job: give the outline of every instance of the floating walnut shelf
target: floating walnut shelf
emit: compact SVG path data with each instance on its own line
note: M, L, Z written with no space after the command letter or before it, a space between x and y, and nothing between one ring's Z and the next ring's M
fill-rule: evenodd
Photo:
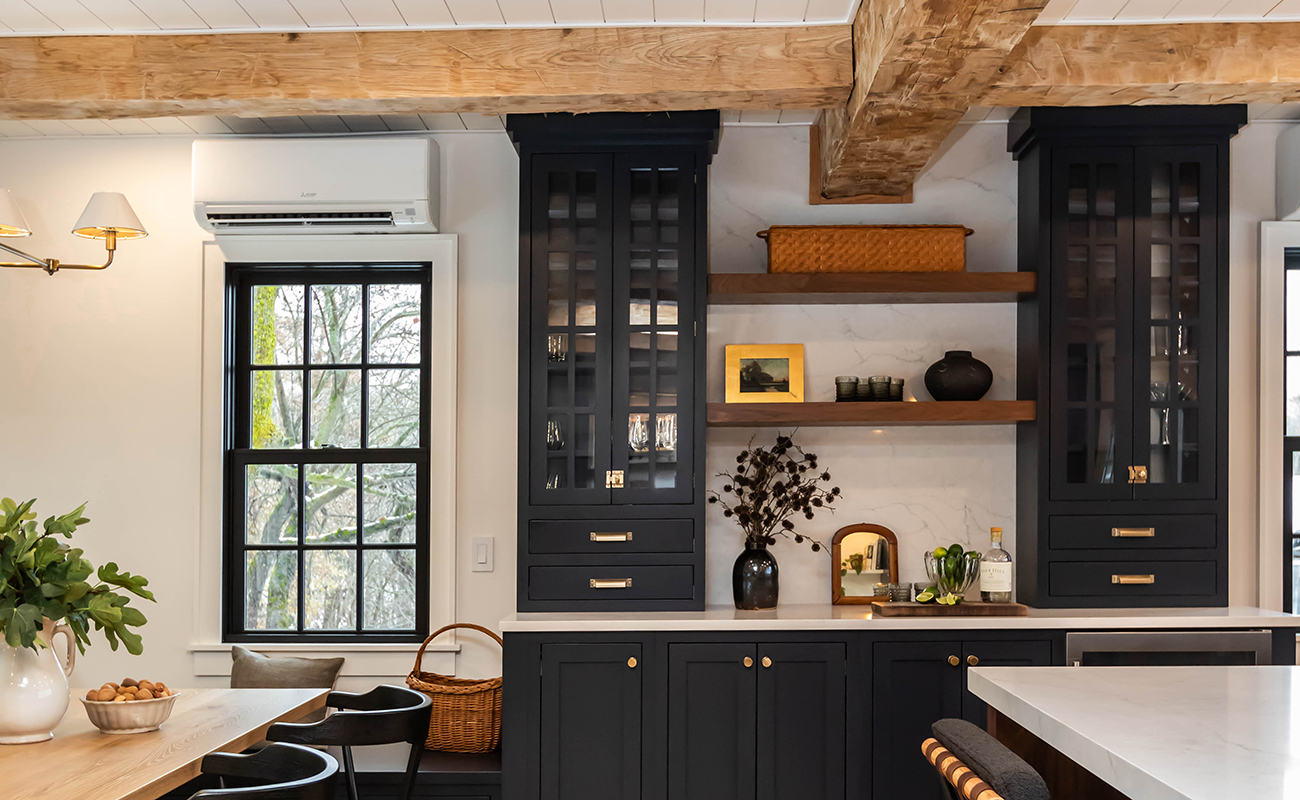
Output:
M919 273L713 273L708 278L708 303L713 304L846 304L967 303L1013 302L1036 293L1036 274L1031 272L955 272Z
M917 401L913 402L851 402L745 404L709 403L707 410L707 425L715 427L817 427L964 424L969 425L1004 424L1035 420L1037 404L1033 401Z

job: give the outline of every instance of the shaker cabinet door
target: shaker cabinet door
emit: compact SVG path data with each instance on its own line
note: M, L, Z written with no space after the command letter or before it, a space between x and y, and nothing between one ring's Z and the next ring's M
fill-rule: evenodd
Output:
M969 641L964 643L961 656L964 667L976 666L985 667L1052 666L1052 650L1050 641L1036 641ZM967 678L965 667L962 672L962 682L963 686L962 717L981 728L987 728L987 703L966 690Z
M755 789L755 725L756 649L753 644L703 644L675 643L669 645L668 690L668 796L674 800L753 800Z
M758 647L757 800L844 800L846 763L845 648L844 644L765 644Z
M872 676L872 798L907 798L911 800L946 800L933 768L920 753L921 743L932 736L931 726L937 719L962 717L963 671L961 666L962 644L959 640L933 642L890 642L874 644Z
M575 800L579 798L600 798L610 800L638 800L641 796L642 729L642 647L636 643L612 643L574 644L567 643L542 645L540 788L541 800Z

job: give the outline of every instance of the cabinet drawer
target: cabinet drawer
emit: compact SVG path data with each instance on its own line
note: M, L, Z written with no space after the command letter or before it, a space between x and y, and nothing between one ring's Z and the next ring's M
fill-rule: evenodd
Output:
M1116 597L1120 598L1214 596L1217 590L1217 563L1213 561L1141 561L1118 560L1102 562L1055 562L1049 564L1049 594L1058 597Z
M690 565L648 566L592 566L534 566L529 568L529 599L537 600L691 600L695 593L694 567Z
M1049 518L1049 547L1054 550L1071 549L1091 549L1214 548L1217 543L1216 515L1211 514L1189 515L1128 515L1054 516Z
M638 520L542 520L529 522L529 552L535 554L579 554L692 553L695 549L693 520L642 519Z

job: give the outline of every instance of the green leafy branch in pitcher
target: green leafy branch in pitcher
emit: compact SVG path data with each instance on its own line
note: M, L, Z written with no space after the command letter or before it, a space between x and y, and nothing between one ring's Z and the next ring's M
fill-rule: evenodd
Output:
M129 594L154 602L146 578L119 571L117 563L111 561L96 570L83 554L57 537L71 538L78 527L90 521L82 516L85 504L64 515L46 519L39 527L32 509L35 499L19 504L7 497L0 501L0 632L9 646L36 649L46 646L38 636L46 620L63 621L73 632L79 651L84 654L91 628L103 632L113 650L117 650L119 639L131 655L143 653L141 635L130 629L146 625L146 616L131 605Z

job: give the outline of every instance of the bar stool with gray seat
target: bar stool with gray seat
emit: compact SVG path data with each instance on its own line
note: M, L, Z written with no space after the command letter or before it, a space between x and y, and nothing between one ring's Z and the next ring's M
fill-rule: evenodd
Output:
M222 788L198 791L189 800L333 800L339 763L327 753L292 744L272 744L254 753L245 755L213 753L202 758L200 769L203 774L221 778ZM238 785L226 787L227 779Z
M326 698L326 707L339 710L317 723L276 723L267 731L267 740L274 742L289 742L305 745L329 745L342 747L349 800L359 800L352 747L357 746L408 743L411 747L405 778L404 800L410 800L429 727L431 700L427 695L402 687L383 685L363 694L332 692Z
M961 719L942 719L932 725L933 738L925 740L921 751L939 773L939 778L949 800L1049 800L1049 791L1042 777L1027 763L996 739L979 727Z

